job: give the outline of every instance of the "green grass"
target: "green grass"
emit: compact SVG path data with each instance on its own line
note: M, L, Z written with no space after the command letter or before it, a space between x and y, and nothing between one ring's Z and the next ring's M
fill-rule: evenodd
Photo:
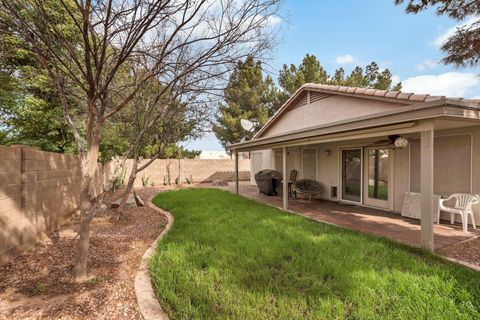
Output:
M388 186L383 185L379 185L378 188L378 190L377 199L384 200L388 200ZM374 199L374 186L369 186L368 189L369 194L368 194L370 198Z
M173 213L175 220L173 227L160 244L150 262L150 272L158 298L171 319L480 319L480 274L457 265L446 262L426 252L373 236L346 230L307 219L222 191L210 189L188 189L158 194L153 200L155 204Z

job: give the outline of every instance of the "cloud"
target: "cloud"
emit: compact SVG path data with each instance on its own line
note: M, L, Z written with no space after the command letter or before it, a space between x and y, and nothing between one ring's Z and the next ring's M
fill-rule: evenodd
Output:
M267 22L268 26L272 27L278 25L282 23L282 18L278 16L272 15L271 15L266 19L268 19Z
M476 74L472 73L450 72L436 75L422 75L408 78L402 81L402 91L407 92L424 93L428 93L432 95L442 95L450 97L463 97L467 98L473 94L473 91L478 91L480 83L480 79Z
M399 76L397 75L392 75L391 79L393 84L396 84L400 82L401 81Z
M335 60L337 64L350 64L359 61L350 54L345 54L347 55L343 55L337 56Z
M444 42L450 38L451 36L455 34L458 29L467 26L469 26L475 22L480 18L475 16L470 18L464 23L462 23L448 29L443 33L436 38L430 43L437 47L438 47L442 46Z
M426 60L425 60L421 63L417 64L416 67L419 71L424 71L428 69L434 69L437 65L437 63L435 61L428 59Z

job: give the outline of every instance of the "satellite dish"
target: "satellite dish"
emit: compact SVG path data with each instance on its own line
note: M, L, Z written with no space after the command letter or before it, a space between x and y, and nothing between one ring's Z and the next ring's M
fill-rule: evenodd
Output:
M243 129L249 132L254 128L254 123L253 123L250 121L246 119L242 119L241 118L240 123Z

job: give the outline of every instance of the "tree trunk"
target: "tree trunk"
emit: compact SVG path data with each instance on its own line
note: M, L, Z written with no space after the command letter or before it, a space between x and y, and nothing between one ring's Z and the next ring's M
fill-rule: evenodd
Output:
M74 270L75 282L84 282L87 278L87 267L90 231L90 223L94 216L96 208L92 208L92 195L90 194L91 186L98 168L98 159L99 147L98 142L90 145L86 156L82 158L81 163L82 178L80 196L80 218L79 239L77 249L77 259Z
M77 261L75 267L74 273L76 282L82 282L87 280L87 266L89 246L89 241L90 221L86 215L82 214L80 218L80 224L78 246Z
M133 161L132 168L125 190L125 191L122 197L122 200L118 209L119 212L121 213L125 206L132 189L133 189L134 183L136 179L137 172L138 166L139 160L138 162L138 157L134 157Z

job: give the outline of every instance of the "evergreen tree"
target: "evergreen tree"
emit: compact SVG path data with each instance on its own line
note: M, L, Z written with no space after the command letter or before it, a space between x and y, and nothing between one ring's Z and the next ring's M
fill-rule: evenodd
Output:
M229 143L235 143L241 141L243 137L251 138L255 132L247 132L241 127L240 120L245 119L252 121L256 124L256 129L260 128L275 111L279 107L278 92L273 81L270 77L263 78L263 73L262 66L260 61L254 61L253 57L249 57L244 61L239 61L235 69L232 73L228 83L224 91L224 103L219 104L219 112L213 125L213 131L224 147Z
M337 85L341 85L344 83L345 79L345 70L341 67L335 71L333 79L331 81L332 84Z
M375 61L366 66L365 70L359 66L355 67L348 76L345 76L345 70L341 67L337 69L332 77L329 76L318 60L314 55L307 54L300 65L296 66L292 63L290 66L284 65L279 73L278 82L281 88L281 92L277 95L282 104L304 84L308 83L325 84L372 88L386 90L401 90L401 82L393 86L392 75L389 69L381 70Z
M434 7L437 15L447 15L451 18L460 22L470 17L473 19L472 23L464 26L458 27L456 31L442 44L441 49L446 55L441 61L446 64L452 64L458 68L475 67L480 65L480 52L479 48L480 38L480 2L477 0L424 0L420 1L414 0L395 0L396 5L407 3L405 10L407 13L416 14L430 7Z
M279 73L278 81L282 91L281 101L284 102L299 88L306 83L326 83L328 79L328 75L325 69L321 65L315 55L306 54L301 64L297 68L293 63L289 66L284 64Z

